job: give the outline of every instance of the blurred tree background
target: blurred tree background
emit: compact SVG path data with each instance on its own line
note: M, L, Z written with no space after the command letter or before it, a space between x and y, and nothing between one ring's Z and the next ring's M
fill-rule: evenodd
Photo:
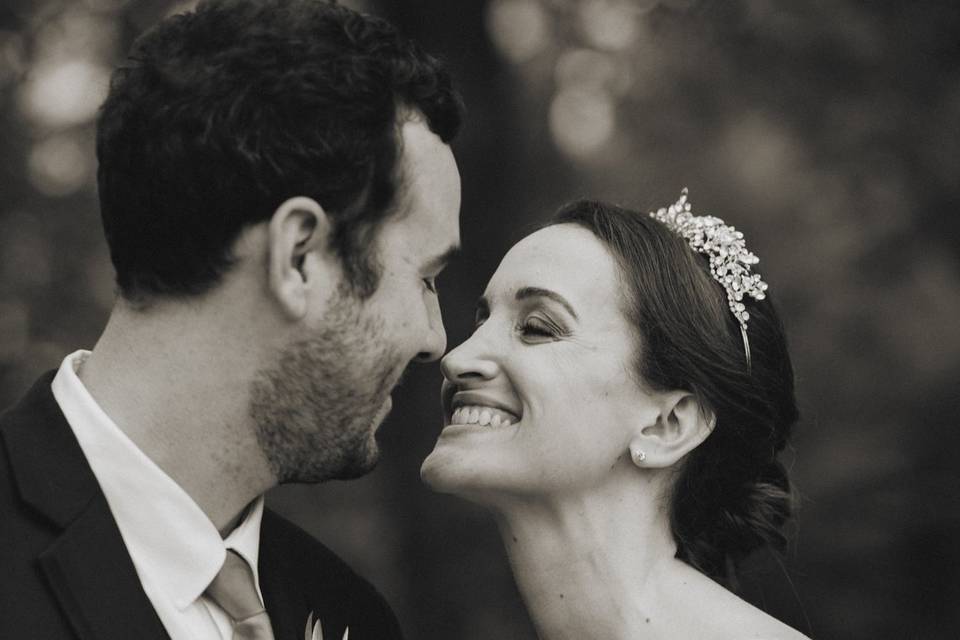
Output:
M451 346L463 340L471 330L474 302L505 251L523 230L571 198L594 197L648 210L674 201L684 185L701 212L719 215L744 231L788 323L804 417L788 457L803 501L785 560L762 554L744 567L741 590L748 599L815 638L956 638L960 627L960 488L954 460L960 451L960 330L960 4L953 2L862 3L851 0L573 0L407 1L346 2L389 19L449 63L468 103L468 121L455 147L463 178L462 230L466 255L441 278L441 298ZM93 345L113 303L112 272L101 232L96 198L93 122L113 67L139 33L165 15L191 6L162 0L4 0L0 22L0 406L11 404L42 371L56 367L68 351ZM333 547L381 587L394 604L410 638L534 638L492 523L486 513L460 500L431 493L420 484L418 470L438 432L439 369L433 365L415 369L395 395L395 411L381 432L385 458L375 473L356 482L276 489L272 504Z

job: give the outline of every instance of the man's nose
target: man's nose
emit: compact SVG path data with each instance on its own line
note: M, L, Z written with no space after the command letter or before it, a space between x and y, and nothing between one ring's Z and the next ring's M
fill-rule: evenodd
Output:
M416 361L423 363L436 361L441 358L446 350L447 338L439 308L438 306L430 315L430 319L422 349L415 358Z

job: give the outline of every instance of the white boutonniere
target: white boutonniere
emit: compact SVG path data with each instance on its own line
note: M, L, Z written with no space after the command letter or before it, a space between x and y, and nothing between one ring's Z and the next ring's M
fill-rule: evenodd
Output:
M315 622L313 613L311 612L308 617L305 630L304 640L323 640L322 624L318 618ZM342 640L349 640L349 626L345 630Z

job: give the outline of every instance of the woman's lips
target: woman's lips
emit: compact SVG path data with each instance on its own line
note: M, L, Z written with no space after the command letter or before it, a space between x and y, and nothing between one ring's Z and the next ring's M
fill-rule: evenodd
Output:
M472 389L457 391L450 400L450 405L447 409L447 413L450 414L459 407L471 406L486 407L499 410L508 415L513 422L519 422L523 415L523 410L499 399L491 393Z
M460 390L449 396L449 401L445 407L447 424L473 425L498 427L512 425L518 423L523 415L521 410L506 403L487 393L476 390Z

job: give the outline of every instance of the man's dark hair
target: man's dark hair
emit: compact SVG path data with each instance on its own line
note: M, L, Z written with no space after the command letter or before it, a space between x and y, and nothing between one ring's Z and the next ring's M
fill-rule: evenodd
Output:
M153 297L199 295L217 284L234 259L230 249L242 228L268 219L283 201L298 194L315 199L333 220L331 248L341 258L350 288L360 297L368 297L378 286L379 270L372 242L379 224L390 214L399 187L400 125L407 117L422 117L433 132L448 143L459 129L463 105L442 65L384 21L320 0L213 0L201 3L195 11L167 18L137 39L126 63L115 71L97 128L98 182L102 218L121 296L135 302Z

